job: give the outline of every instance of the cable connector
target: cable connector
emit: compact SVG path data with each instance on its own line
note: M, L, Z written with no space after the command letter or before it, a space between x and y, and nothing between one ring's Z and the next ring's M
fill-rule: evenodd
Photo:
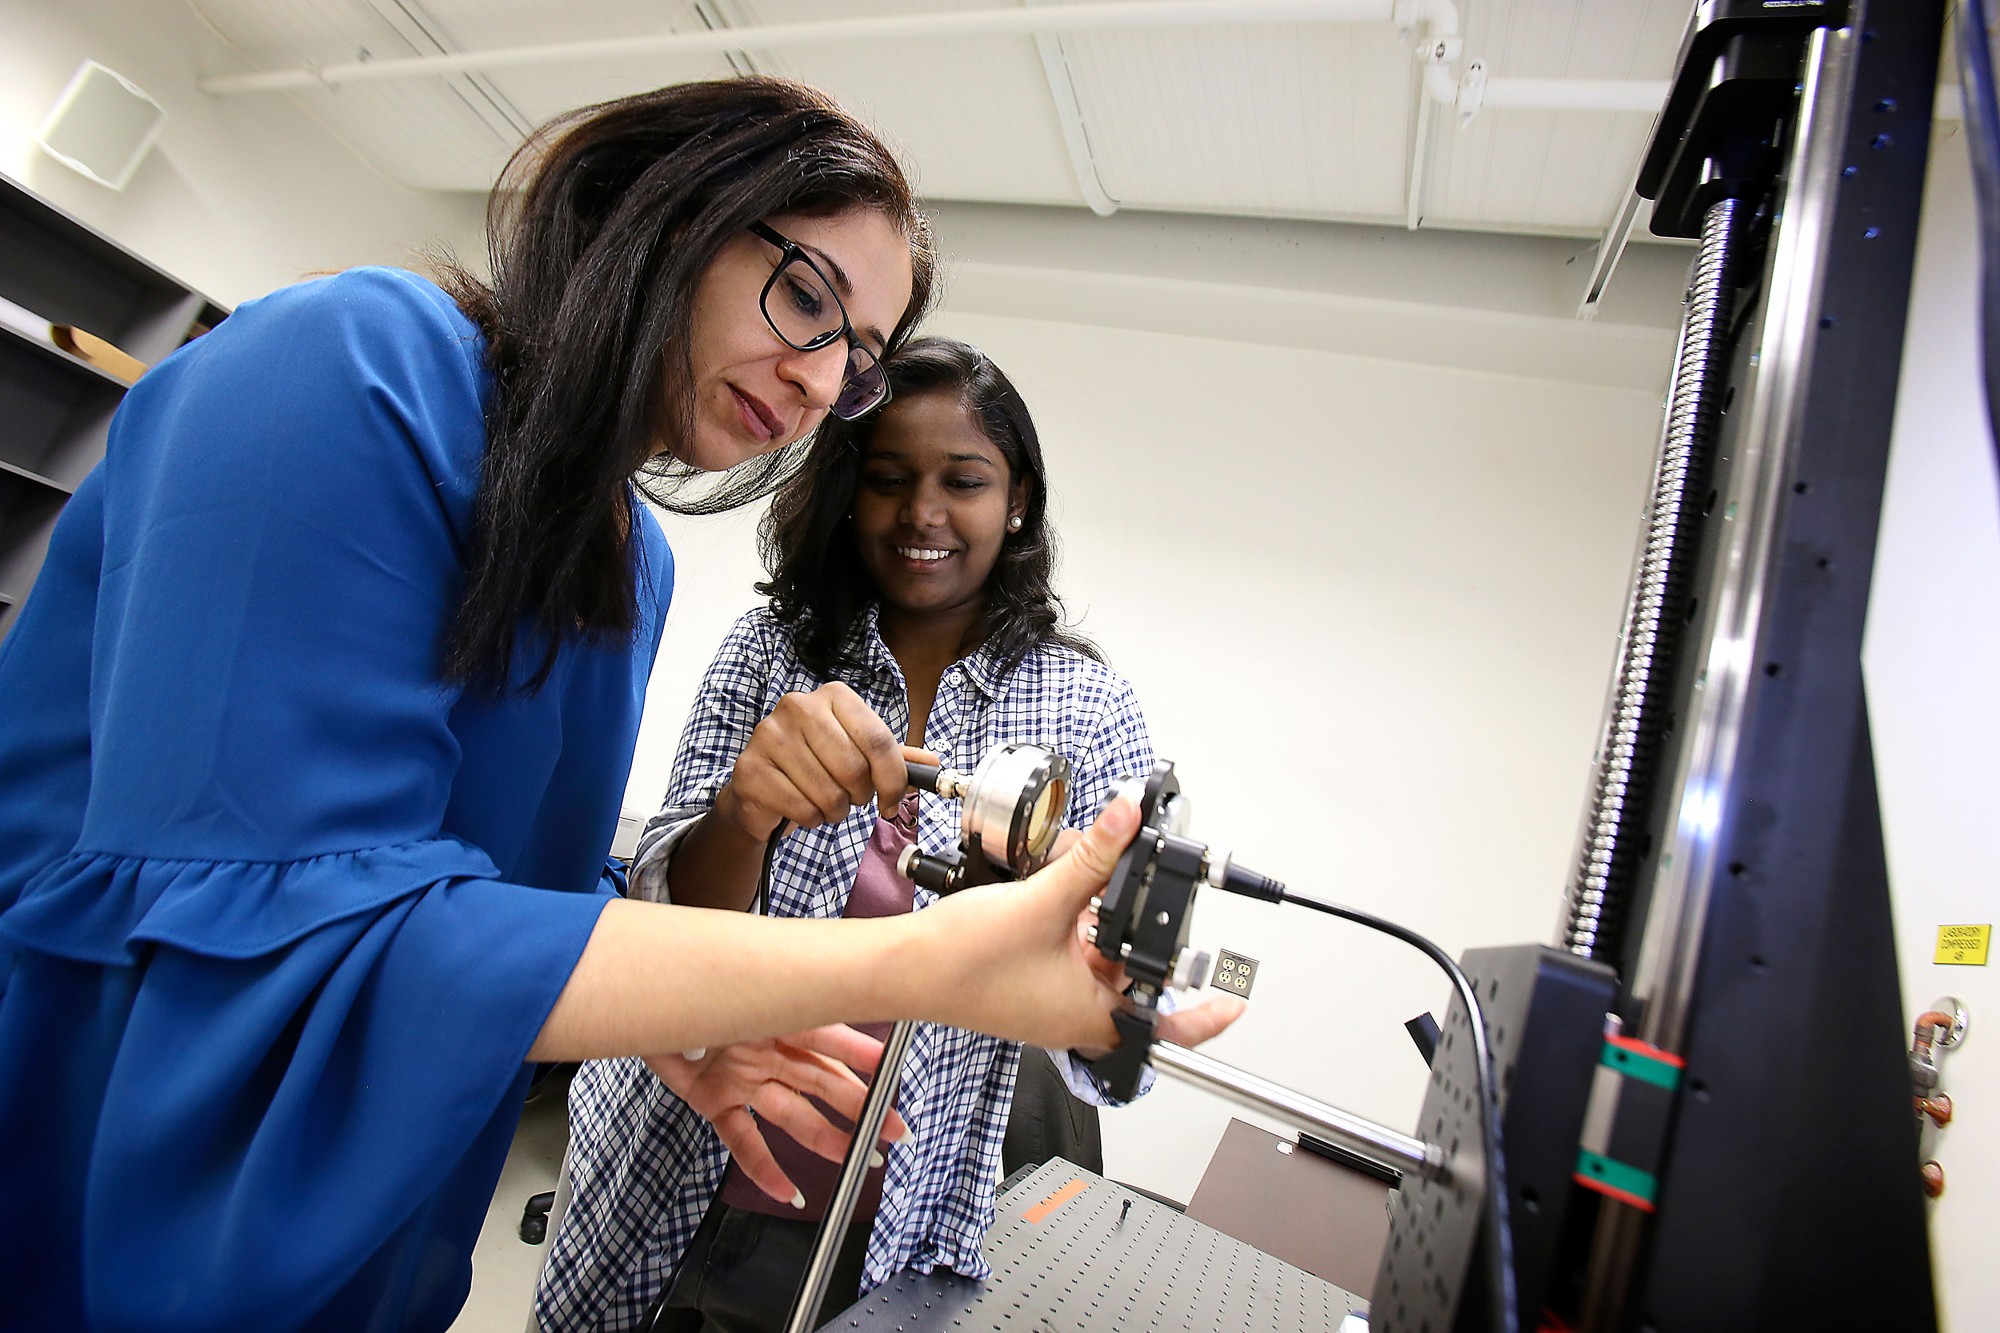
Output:
M1283 902L1287 888L1282 882L1235 864L1232 855L1227 849L1211 846L1204 857L1202 880L1212 887L1269 902Z

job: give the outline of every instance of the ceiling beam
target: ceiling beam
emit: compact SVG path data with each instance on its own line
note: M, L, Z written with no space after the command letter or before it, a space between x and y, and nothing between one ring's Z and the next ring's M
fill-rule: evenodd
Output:
M854 18L544 44L440 55L305 66L288 70L202 77L197 86L214 95L235 95L602 60L652 54L674 55L993 35L1027 36L1087 31L1332 22L1391 22L1395 0L1135 0L1131 3L1093 3Z
M1050 93L1062 132L1074 178L1084 202L1097 216L1110 216L1118 210L1119 202L1111 197L1103 184L1090 142L1067 46L1061 34L1040 33L1035 38Z

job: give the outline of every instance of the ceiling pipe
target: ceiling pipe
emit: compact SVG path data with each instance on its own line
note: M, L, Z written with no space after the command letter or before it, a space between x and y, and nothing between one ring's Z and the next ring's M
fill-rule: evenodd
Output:
M1411 157L1406 176L1406 228L1411 231L1419 230L1423 214L1427 189L1431 142L1434 134L1432 108L1437 99L1424 90L1420 90L1417 99L1416 120L1412 142Z
M1415 53L1421 67L1410 162L1406 174L1406 228L1414 232L1421 226L1428 186L1429 160L1435 132L1432 110L1435 103L1451 104L1457 96L1458 81L1450 69L1460 54L1459 17L1454 0L1398 0L1394 21L1405 40L1416 38Z
M841 19L536 45L432 56L404 57L313 66L266 72L207 76L196 81L202 91L225 96L334 86L649 55L681 55L908 40L1034 35L1139 28L1238 26L1289 23L1390 22L1403 0L1136 0L1132 3L1101 3Z

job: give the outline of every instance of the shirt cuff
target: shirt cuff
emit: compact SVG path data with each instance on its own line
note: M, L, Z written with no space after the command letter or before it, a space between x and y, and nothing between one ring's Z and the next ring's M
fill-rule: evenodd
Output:
M650 824L642 837L642 844L628 870L627 897L660 903L671 903L667 880L667 871L672 858L679 845L698 824L703 816L699 813L678 820Z
M1073 1051L1053 1052L1055 1066L1071 1092L1081 1100L1092 1105L1113 1107L1127 1104L1109 1097L1100 1089L1082 1057ZM1157 1079L1157 1072L1149 1063L1142 1068L1135 1098L1150 1091ZM1161 991L1156 1010L1163 1016L1175 1012L1180 1004L1173 991Z

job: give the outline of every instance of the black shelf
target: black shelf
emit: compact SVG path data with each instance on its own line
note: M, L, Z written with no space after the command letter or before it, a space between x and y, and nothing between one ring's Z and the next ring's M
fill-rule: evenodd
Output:
M0 321L0 638L10 629L14 608L27 599L63 505L104 453L110 422L128 386L120 378L38 335L42 321L87 332L149 366L227 317L227 310L38 196L19 182L0 173L0 297L23 313Z
M56 365L67 371L102 380L122 390L127 387L124 381L110 372L44 339L36 337L4 321L0 321L0 338L4 338L49 359Z
M66 496L74 493L74 487L65 485L58 481L0 459L0 475L28 485L40 487Z

